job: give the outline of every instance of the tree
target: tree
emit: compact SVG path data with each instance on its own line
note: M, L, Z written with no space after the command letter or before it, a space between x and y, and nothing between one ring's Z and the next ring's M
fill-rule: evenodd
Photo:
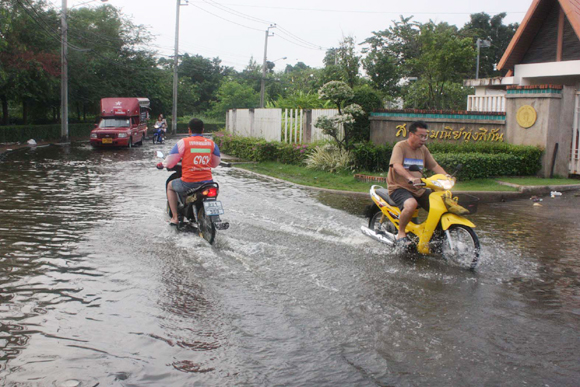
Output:
M500 76L501 74L495 67L501 59L518 27L518 23L514 23L507 25L503 25L503 20L506 16L506 13L502 13L491 16L485 13L470 14L470 20L461 30L462 34L473 39L474 48L478 39L491 39L491 47L480 49L480 67L479 71L480 77L491 77ZM473 74L475 74L475 62L473 68Z
M227 110L237 108L235 109L252 108L258 105L260 97L258 92L248 85L240 83L234 80L227 80L229 81L224 81L217 91L217 101L212 103L212 115L217 118L221 118L225 116Z
M460 36L456 27L443 23L437 24L430 22L420 26L420 35L418 36L420 55L407 61L411 73L416 74L421 82L426 85L425 91L426 93L424 105L414 107L429 109L447 109L451 98L446 92L450 83L460 83L470 74L475 53L473 49L471 39Z
M358 82L361 57L356 54L354 37L348 36L350 37L344 37L338 48L332 48L326 51L326 55L323 61L325 65L325 70L324 75L325 81L340 81L344 82L351 88L355 86Z
M324 116L319 117L315 123L316 127L322 129L323 133L332 137L340 150L350 150L352 146L352 139L354 136L355 118L365 114L360 105L354 104L346 105L354 96L354 92L346 83L338 81L332 81L325 84L319 91L319 97L324 100L329 100L338 108L338 114L332 117ZM341 137L340 129L341 125L343 129L343 134Z
M361 44L365 46L362 51L366 55L362 62L374 88L380 91L385 95L394 98L399 96L401 90L399 84L401 78L411 76L411 69L406 63L411 59L417 57L420 53L419 37L421 24L417 22L413 22L411 17L405 18L401 16L399 21L393 21L393 26L383 31L375 32Z

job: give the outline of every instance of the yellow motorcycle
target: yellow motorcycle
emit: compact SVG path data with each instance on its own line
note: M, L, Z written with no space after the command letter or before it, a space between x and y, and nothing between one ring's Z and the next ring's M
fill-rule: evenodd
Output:
M462 215L476 213L478 198L465 194L455 196L450 192L455 183L455 179L441 174L437 174L430 177L422 177L419 185L432 190L429 199L430 209L424 222L418 223L418 208L413 215L413 218L406 227L407 234L417 252L423 254L440 253L444 258L464 267L475 269L478 263L480 254L480 245L478 237L473 229L476 226ZM401 211L389 196L387 189L377 185L373 185L370 190L371 198L376 205L375 210L370 213L369 227L362 226L361 231L366 235L387 245L394 246L399 226L399 218ZM419 170L413 165L410 170Z

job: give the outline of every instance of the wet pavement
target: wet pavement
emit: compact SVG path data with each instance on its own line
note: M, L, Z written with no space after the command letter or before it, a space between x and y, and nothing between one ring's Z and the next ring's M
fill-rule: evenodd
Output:
M0 167L0 385L142 386L147 385L355 385L359 386L480 385L576 386L580 376L580 260L580 198L569 192L558 198L544 197L541 208L526 200L481 205L473 217L482 245L482 260L477 272L467 271L435 258L397 255L360 233L366 199L304 189L230 168L218 168L215 172L230 229L219 233L214 247L192 234L180 234L166 226L164 185L168 172L155 170L155 150L169 151L171 143L156 147L149 144L134 149L100 150L81 145L24 149L2 155Z

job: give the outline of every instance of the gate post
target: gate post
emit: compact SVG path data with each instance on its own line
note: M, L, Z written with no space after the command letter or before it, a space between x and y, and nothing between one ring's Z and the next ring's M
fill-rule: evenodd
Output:
M305 117L304 116L303 142L308 144L311 143L312 135L312 109L304 109Z

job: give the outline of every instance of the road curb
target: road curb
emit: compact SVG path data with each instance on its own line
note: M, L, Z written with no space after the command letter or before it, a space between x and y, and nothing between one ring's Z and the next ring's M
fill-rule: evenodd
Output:
M519 186L520 192L488 191L452 191L456 194L467 194L478 197L481 203L491 203L504 202L512 200L525 199L530 197L530 195L546 195L553 191L565 192L570 191L580 190L580 185L552 185L548 186ZM241 170L255 175L302 188L310 189L318 191L354 196L366 197L370 196L368 192L358 192L338 190L302 185L278 178L262 174L242 168L238 168L232 165L231 168Z

